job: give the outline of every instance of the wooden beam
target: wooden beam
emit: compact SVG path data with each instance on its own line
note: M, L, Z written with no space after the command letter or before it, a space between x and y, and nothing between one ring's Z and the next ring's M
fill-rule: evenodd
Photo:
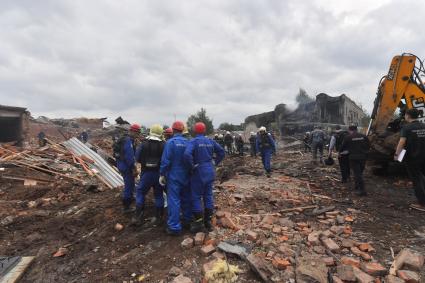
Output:
M29 256L27 257L22 257L19 263L11 270L4 276L0 279L0 283L14 283L19 281L22 277L27 268L28 268L33 261L35 257L33 256Z

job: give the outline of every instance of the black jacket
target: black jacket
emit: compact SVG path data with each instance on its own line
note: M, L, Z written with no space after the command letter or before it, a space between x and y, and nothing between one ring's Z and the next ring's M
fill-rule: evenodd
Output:
M360 133L356 132L354 133L349 135L345 137L339 150L339 152L342 152L347 150L349 153L349 159L352 160L365 160L367 159L367 155L369 151L370 146L368 138L364 135Z

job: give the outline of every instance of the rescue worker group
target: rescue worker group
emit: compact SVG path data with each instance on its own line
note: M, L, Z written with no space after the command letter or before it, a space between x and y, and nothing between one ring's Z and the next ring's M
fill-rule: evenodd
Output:
M238 154L243 154L243 141L241 136L234 138L228 131L225 136L217 135L212 140L206 136L206 125L201 122L196 123L193 128L194 138L189 139L185 124L180 121L175 121L170 128L165 129L159 124L151 125L149 135L136 146L136 141L141 132L141 126L137 124L130 125L128 133L117 139L113 146L114 156L117 162L117 167L123 177L124 187L122 195L123 211L126 214L134 213L131 220L131 225L140 226L144 224L146 195L153 187L155 213L152 224L157 226L162 225L167 212L166 233L172 235L180 235L184 229L194 233L213 230L211 222L214 210L213 184L215 179L215 168L224 158L226 154L235 154L234 145ZM276 150L275 142L271 134L267 132L265 127L261 127L257 134L251 132L251 155L255 156L260 153L267 177L271 177L271 156ZM141 163L140 181L136 184L135 179L138 174L136 163ZM135 197L135 210L131 207ZM166 196L166 209L164 196Z
M123 210L125 214L134 213L131 220L132 225L139 226L143 225L145 214L145 198L150 189L153 188L155 208L155 214L152 223L157 226L163 224L165 217L165 206L167 211L166 232L171 235L180 235L184 229L194 233L213 230L211 221L214 210L213 184L215 179L215 167L223 161L225 155L244 155L244 142L241 134L234 138L229 131L224 135L216 134L212 140L206 136L206 125L200 121L193 126L194 138L190 138L185 123L176 120L169 129L163 130L163 126L156 124L151 126L148 136L136 147L136 141L141 133L141 126L132 124L127 133L115 141L113 148L117 167L122 175L125 183L122 196ZM328 165L334 165L332 154L337 153L342 183L350 183L350 174L354 174L354 193L360 196L367 196L363 175L370 146L368 138L358 130L356 125L350 125L347 131L338 126L330 136L319 126L304 135L303 144L304 152L311 152L314 164L318 162ZM416 121L419 114L416 109L409 109L404 116L409 123L402 128L400 141L393 159L397 160L404 147L406 151L407 168L417 197L420 202L425 201L424 193L423 170L425 162L425 124ZM257 133L251 132L249 140L250 146L250 155L254 158L260 154L266 177L271 177L271 158L276 152L277 147L273 133L269 133L265 127L261 127ZM141 165L140 180L136 186L135 179L138 174L136 163ZM327 159L323 157L324 147L329 143ZM135 194L135 209L131 208Z

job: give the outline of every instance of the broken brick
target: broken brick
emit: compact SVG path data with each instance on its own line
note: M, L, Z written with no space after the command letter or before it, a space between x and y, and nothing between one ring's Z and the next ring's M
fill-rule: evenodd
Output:
M355 276L357 280L357 282L362 283L370 283L374 282L375 278L366 273L362 271L358 268L357 267L353 267L353 269Z
M218 259L214 259L214 260L208 262L204 264L203 265L202 271L204 275L205 274L209 272L208 271L212 270L217 260Z
M215 247L214 246L210 244L210 245L203 246L201 249L202 254L206 256L207 256L211 254L215 251Z
M385 277L385 283L404 283L406 282L402 279L398 277L391 275L389 275Z
M291 264L288 260L279 258L274 258L276 259L273 259L272 263L274 266L280 270L282 270L286 269L286 267L291 265Z
M287 244L283 244L285 245L280 245L278 248L279 252L281 252L284 256L289 257L293 257L295 255L295 251L290 248Z
M273 258L276 253L274 251L270 251L266 254L266 258Z
M356 281L356 276L355 278L353 267L348 265L340 265L338 266L337 267L337 275L341 280L345 281L352 282Z
M343 239L341 243L341 246L345 248L350 248L354 246L355 245L353 240L347 239Z
M196 232L195 239L195 245L199 246L203 244L205 240L206 234L202 232L198 232L197 234Z
M194 246L194 240L191 238L187 238L185 239L181 242L181 246L184 248L190 248Z
M366 252L375 252L375 249L368 243L361 243L358 247L361 251Z
M321 246L315 246L313 247L313 251L318 254L326 254L326 250L323 246L319 245Z
M277 239L282 242L287 241L289 240L288 236L284 235L282 236L281 236Z
M352 233L352 228L349 226L345 226L343 233L347 235L351 235Z
M321 259L323 260L323 261L326 265L327 266L333 266L335 265L335 261L333 257L325 257Z
M225 216L227 214L229 214L228 217L229 215L230 217L230 213L220 210L216 212L215 215L217 218L221 218Z
M332 252L339 252L340 248L332 239L328 238L327 239L323 239L322 242L324 246Z
M381 276L383 276L387 274L387 269L380 264L376 262L368 262L370 263L365 263L361 265L361 269L367 273L371 275L376 277Z
M418 283L420 282L420 278L419 274L413 271L407 270L398 270L397 273L398 277L399 277L405 281L405 282L410 283Z
M310 244L315 245L319 245L320 243L319 239L320 233L321 232L314 231L309 234L307 239Z
M344 231L345 227L343 226L332 226L330 229L330 231L337 235L342 234Z
M406 269L417 271L420 271L422 267L424 264L424 256L410 249L403 249L401 253L405 254L402 267Z
M248 229L245 233L247 234L249 240L252 241L256 241L258 238L258 234L256 232L249 230Z
M229 216L226 215L220 219L221 221L221 223L222 227L227 228L234 230L237 230L238 228L237 226Z
M345 256L341 258L341 263L343 263L343 264L352 266L356 267L360 267L360 260L357 259L352 257L347 257Z
M173 279L172 283L192 283L192 280L189 278L181 274L181 275L178 276Z
M217 259L222 259L224 260L226 258L225 254L217 251L216 250L213 254L212 252L212 256Z
M274 224L276 220L275 216L271 215L268 215L264 216L264 217L261 222L262 226L264 224L272 225Z
M272 230L272 232L276 234L280 234L281 232L281 227L277 226L274 226Z
M351 247L351 252L357 256L359 256L363 258L363 259L369 261L367 260L371 260L371 256L368 254L359 250L357 247Z

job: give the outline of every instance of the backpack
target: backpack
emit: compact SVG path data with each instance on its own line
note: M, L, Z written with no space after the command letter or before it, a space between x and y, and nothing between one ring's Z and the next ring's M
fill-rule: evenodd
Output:
M315 130L317 131L313 131L312 136L312 141L316 143L323 143L324 141L324 132L320 130Z
M123 136L115 140L112 147L113 151L113 157L117 160L122 160L123 156L124 156L123 149L125 147L123 147L125 140L127 136Z
M346 131L341 131L335 135L336 139L335 146L336 150L339 151L342 145L344 138L347 136L348 132Z
M138 161L141 165L142 169L149 169L153 170L155 169L159 169L161 159L164 148L164 142L162 141L150 140L146 140L142 143L143 149L138 157Z
M260 134L260 148L271 148L272 145L271 144L269 136L271 134L266 133L264 134Z

